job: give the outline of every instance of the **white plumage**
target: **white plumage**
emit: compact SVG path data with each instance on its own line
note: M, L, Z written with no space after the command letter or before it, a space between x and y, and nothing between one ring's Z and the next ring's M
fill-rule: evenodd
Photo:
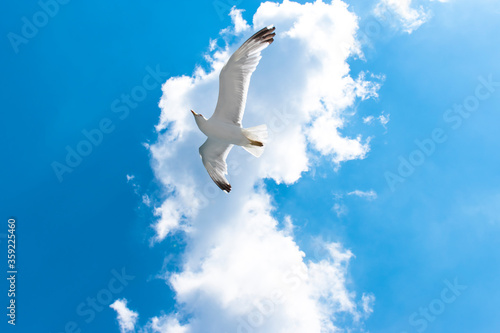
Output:
M199 149L203 164L214 182L224 191L230 192L231 186L226 179L227 171L226 158L233 145L239 145L256 157L260 157L263 152L265 143L267 139L267 126L263 125L244 129L241 124L246 102L251 75L255 70L261 58L261 51L273 42L275 34L273 25L260 30L247 40L230 58L221 71L219 78L219 95L216 108L211 118L207 119L201 115L191 110L200 129L208 138Z

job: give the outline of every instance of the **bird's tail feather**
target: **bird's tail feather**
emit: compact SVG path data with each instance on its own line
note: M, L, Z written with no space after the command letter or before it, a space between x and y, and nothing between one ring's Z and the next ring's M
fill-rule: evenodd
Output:
M241 146L247 151L256 157L260 157L264 151L264 147L267 141L268 135L267 126L264 124L257 126L253 127L244 129L242 129L243 134L250 142L246 145Z

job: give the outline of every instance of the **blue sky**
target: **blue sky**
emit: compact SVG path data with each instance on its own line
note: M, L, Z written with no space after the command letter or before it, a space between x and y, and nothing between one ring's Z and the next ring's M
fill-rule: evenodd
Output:
M169 97L169 90L162 91L152 72L156 72L161 83L181 75L191 76L197 64L211 72L205 58L210 40L217 38L220 52L225 50L220 31L233 24L226 10L221 17L211 1L179 2L68 2L16 51L7 34L22 34L23 17L31 18L42 9L37 2L5 4L0 25L4 36L0 45L3 65L2 85L3 117L1 134L3 145L1 216L5 221L13 215L17 221L17 327L12 328L2 314L2 331L85 332L120 332L116 312L108 305L118 299L126 299L128 308L138 314L136 330L152 331L151 318L176 318L187 332L200 332L193 320L204 323L207 305L218 300L203 283L212 272L225 272L213 262L196 257L196 252L211 248L212 230L231 231L206 207L193 206L166 237L159 237L155 224L166 219L153 210L170 201L182 206L185 198L165 187L169 175L182 176L183 168L196 175L193 196L198 199L199 180L209 183L196 154L202 136L191 131L192 118L174 118L186 110L159 109L158 102ZM249 192L260 200L268 194L269 202L262 204L277 224L270 234L288 247L290 239L305 253L304 262L310 271L329 254L317 244L339 244L354 255L339 270L341 289L357 295L339 306L353 304L357 309L326 311L336 328L358 332L497 332L500 324L495 314L500 296L495 280L499 274L498 261L500 182L498 171L500 86L493 90L456 129L443 117L453 105L471 101L482 78L500 82L499 47L497 41L499 4L484 0L474 4L464 1L414 1L409 5L426 21L409 33L404 28L410 19L397 16L398 7L386 0L386 7L395 12L395 21L383 21L373 13L377 1L348 1L349 11L359 18L358 37L364 57L353 54L347 58L348 75L354 79L363 71L367 81L379 83L375 94L337 105L342 121L340 137L356 138L359 134L370 150L336 162L331 158L339 148L324 134L319 141L306 136L308 171L302 172L299 160L296 169L280 169L267 178L255 173L255 183L245 183L244 174L230 175L235 190L229 196L219 193L208 201L214 209L229 206L234 214ZM437 128L446 136L404 182L389 186L386 172L398 175L400 156L407 160L419 149L415 142L430 139ZM108 131L72 171L57 177L53 162L65 163L68 145L73 150L86 138L82 132L96 129L108 118ZM263 52L263 58L254 76L250 99L259 97L279 52L296 46L282 39ZM236 3L248 24L273 16L264 10L256 14L261 2L246 0ZM163 149L178 146L186 147L182 166L158 165ZM126 106L122 96L141 90L147 93L139 103L129 105L127 117L112 106ZM448 304L443 301L443 291L456 281L467 288ZM228 34L230 51L250 35L253 26L239 34ZM167 141L177 123L193 142ZM273 260L297 254L283 250L260 262L262 267L273 267ZM209 95L214 81L208 76L192 91ZM257 121L257 104L249 106L244 121L251 126ZM189 272L197 275L199 290L185 292ZM216 313L213 328L231 322L229 314ZM436 305L440 310L428 320L419 311ZM361 310L362 295L373 298L366 313ZM229 159L247 161L246 153L233 151ZM346 19L338 27L346 37L352 22ZM279 162L263 158L252 162L255 167ZM291 238L284 237L289 216L294 226ZM205 103L186 93L186 100L197 106ZM107 301L91 311L92 297ZM332 151L317 149L322 142L333 143ZM269 324L279 325L282 314L270 317ZM378 33L367 33L369 24L379 24ZM350 194L356 190L376 194L366 197ZM385 128L378 118L381 114L390 117ZM254 332L269 332L268 321ZM150 89L141 89L148 74ZM326 261L334 268L339 256ZM304 123L304 133L315 126ZM1 246L6 252L6 240L1 237ZM228 325L226 332L236 332L236 328ZM130 277L122 282L115 275ZM263 94L263 105L271 99ZM169 121L160 120L162 111ZM161 123L166 129L154 130ZM3 305L9 302L4 292ZM211 112L208 102L205 113Z

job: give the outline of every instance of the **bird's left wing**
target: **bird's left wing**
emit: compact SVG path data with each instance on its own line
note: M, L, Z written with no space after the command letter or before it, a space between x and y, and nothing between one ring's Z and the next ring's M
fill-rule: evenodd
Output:
M203 164L207 170L212 179L219 188L229 193L231 190L231 186L225 177L227 174L227 169L226 158L233 145L224 143L213 139L208 138L205 142L199 149Z
M216 119L241 126L242 117L244 112L250 79L252 74L255 70L261 58L261 51L273 42L274 33L275 27L270 26L262 29L256 33L245 42L229 59L222 69L219 78L219 94L216 108L212 117Z

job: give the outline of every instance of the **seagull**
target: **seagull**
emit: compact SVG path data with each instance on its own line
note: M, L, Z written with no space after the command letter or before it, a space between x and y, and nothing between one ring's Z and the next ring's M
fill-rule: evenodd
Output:
M208 138L199 149L203 164L211 178L220 189L228 193L231 191L231 186L225 176L227 172L226 159L234 144L240 146L256 157L261 157L267 138L267 128L265 124L249 128L243 128L241 123L245 107L251 75L255 70L261 58L261 51L273 42L275 27L271 25L262 29L249 38L229 59L222 69L219 78L219 92L218 101L213 115L208 120L202 115L191 110L198 127Z

